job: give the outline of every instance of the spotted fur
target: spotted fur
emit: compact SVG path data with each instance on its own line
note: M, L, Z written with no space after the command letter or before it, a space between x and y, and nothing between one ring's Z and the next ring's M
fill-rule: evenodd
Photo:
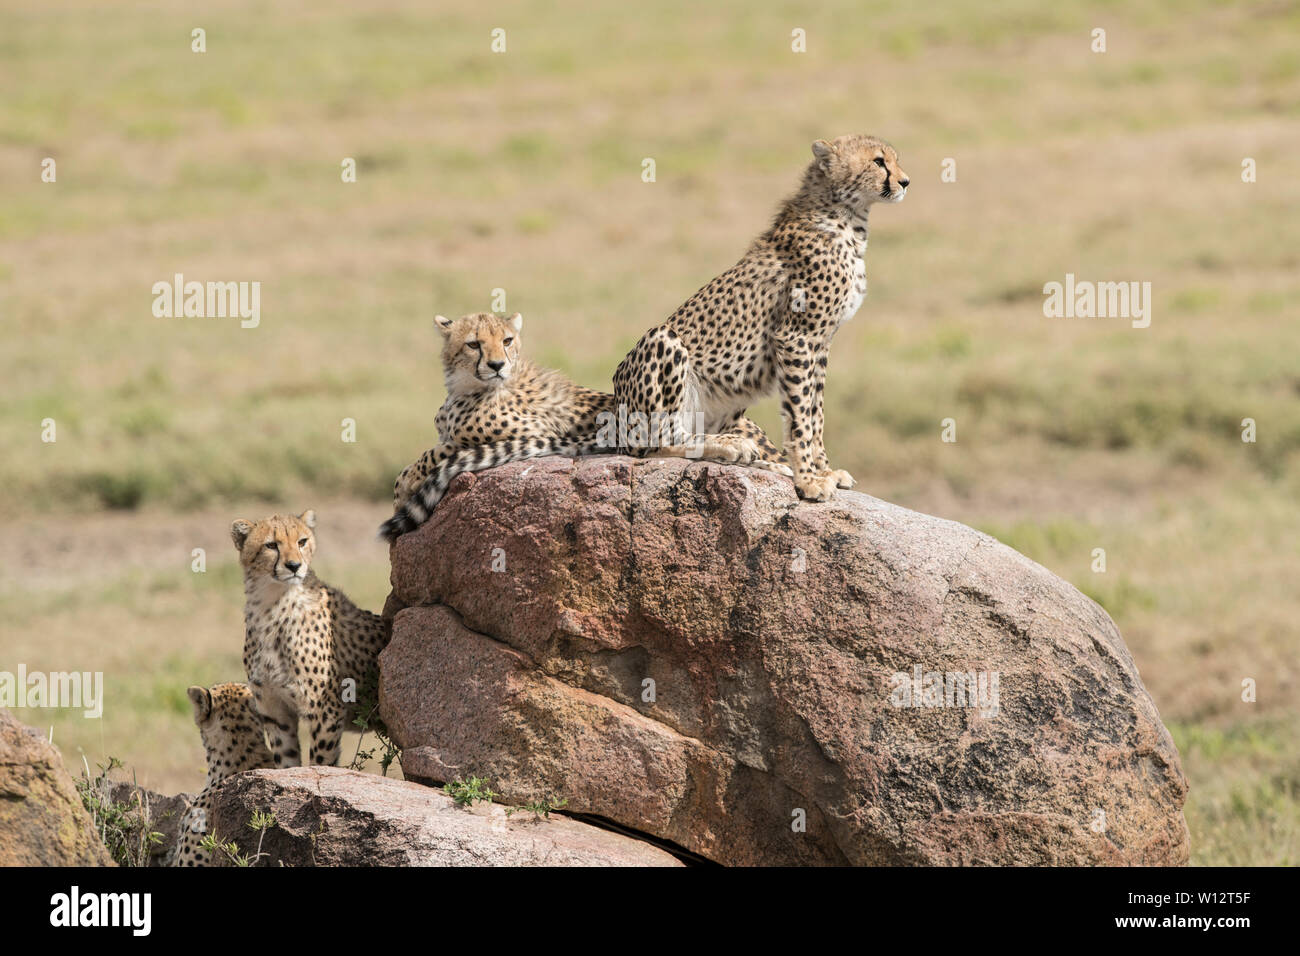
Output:
M177 842L168 861L171 866L207 866L214 862L201 846L213 811L213 795L219 784L231 775L249 770L274 767L274 759L265 742L260 718L254 707L252 695L248 685L240 683L222 683L211 687L191 686L187 692L206 753L208 776L204 787L191 803L182 822Z
M436 323L445 338L442 356L447 397L435 419L440 441L400 474L394 488L394 516L381 527L380 536L390 541L426 522L453 479L462 472L482 470L516 460L547 455L575 456L615 448L602 446L600 414L613 412L613 396L579 386L558 372L536 366L521 354L521 315L502 318L485 312L450 320L438 315Z
M823 393L831 340L838 327L854 315L866 294L865 255L868 236L868 210L873 203L902 201L909 181L892 146L874 137L855 135L813 143L814 160L806 169L800 190L782 206L772 226L752 244L742 260L691 296L665 323L647 332L614 372L614 393L618 406L647 415L675 416L687 437L682 443L654 448L624 446L629 453L698 456L791 472L798 493L806 499L827 500L837 487L851 488L855 481L846 471L830 469L823 443ZM774 391L781 395L786 463L761 429L744 415L748 404Z
M310 734L310 761L318 765L335 765L340 753L342 732L355 713L355 691L374 684L377 656L389 639L389 628L380 616L355 606L342 592L321 582L309 566L315 550L315 513L309 510L298 516L274 516L255 523L240 519L233 523L231 533L243 567L246 600L244 662L252 695L277 767L300 765L299 720L306 721Z

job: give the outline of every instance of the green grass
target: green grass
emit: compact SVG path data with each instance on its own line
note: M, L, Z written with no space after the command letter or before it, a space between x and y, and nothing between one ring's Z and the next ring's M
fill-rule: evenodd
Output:
M1254 720L1210 729L1173 723L1170 728L1190 779L1204 781L1191 789L1186 808L1189 830L1200 839L1193 841L1193 864L1296 866L1300 861L1300 764L1294 744L1298 728L1293 724Z

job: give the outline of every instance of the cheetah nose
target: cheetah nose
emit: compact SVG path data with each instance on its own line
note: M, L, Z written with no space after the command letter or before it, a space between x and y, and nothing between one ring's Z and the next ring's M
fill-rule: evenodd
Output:
M291 561L286 561L285 565L291 572L296 573L301 566L301 562Z
M504 366L505 362L502 360L492 360L487 363L493 371L500 371Z
M900 180L899 179L899 184L902 188L906 189L910 183L910 179L905 178Z

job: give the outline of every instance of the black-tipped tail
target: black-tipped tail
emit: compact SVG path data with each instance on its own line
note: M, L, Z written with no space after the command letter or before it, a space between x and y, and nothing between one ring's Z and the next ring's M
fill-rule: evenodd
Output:
M398 513L383 523L379 529L379 537L390 544L394 543L400 536L415 529L417 525L411 521L405 513Z
M417 499L413 498L404 505L389 519L380 526L379 534L380 538L392 544L403 534L413 531L426 521L428 517L428 511L421 507Z
M441 461L400 509L380 527L379 537L391 543L404 534L416 529L428 520L454 478L467 471L478 471L513 461L549 455L579 456L601 450L594 439L571 440L532 438L506 440L488 445L461 449L449 458Z

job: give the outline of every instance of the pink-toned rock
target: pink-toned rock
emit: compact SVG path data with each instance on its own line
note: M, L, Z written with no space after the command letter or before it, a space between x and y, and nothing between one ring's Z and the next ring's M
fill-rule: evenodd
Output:
M480 803L471 808L457 806L449 795L418 784L334 767L303 767L240 773L225 780L215 794L211 829L222 843L235 842L244 856L262 853L255 865L341 866L681 866L673 856L645 842L554 814L546 820L526 811L509 816L502 805ZM254 812L274 814L276 823L261 836L247 827Z
M976 530L848 491L823 504L799 502L789 480L766 472L708 463L603 457L529 460L457 479L430 521L392 548L394 638L381 657L381 713L402 751L405 775L435 781L476 774L513 799L567 796L568 809L596 814L726 864L1183 864L1189 855L1182 808L1187 789L1177 752L1114 624L1100 607L1047 570ZM969 702L955 675L971 675Z

